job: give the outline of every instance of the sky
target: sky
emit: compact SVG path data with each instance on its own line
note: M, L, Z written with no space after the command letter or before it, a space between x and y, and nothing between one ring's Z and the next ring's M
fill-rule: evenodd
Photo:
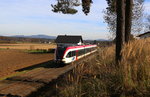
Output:
M0 0L0 35L6 36L15 35L32 35L43 34L52 36L63 35L82 35L83 39L108 39L109 34L106 23L104 23L103 15L103 10L105 10L107 6L106 0L93 0L93 4L92 4L90 13L89 13L87 17L82 11L82 10L81 6L76 9L78 9L78 13L74 15L66 15L59 13L54 13L50 10L52 10L51 4L55 4L57 0ZM145 12L148 13L150 12L150 0L146 0L145 5Z

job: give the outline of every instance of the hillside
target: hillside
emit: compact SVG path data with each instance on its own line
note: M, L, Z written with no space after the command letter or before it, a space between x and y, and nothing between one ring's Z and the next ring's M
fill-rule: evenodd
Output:
M15 36L12 37L0 36L0 43L11 43L24 42L38 43L46 43L53 42L54 39L50 39L38 38L33 38L29 37L31 38L27 37L13 37Z
M55 39L56 37L55 36L51 36L40 34L38 35L28 35L30 36L20 35L11 36L9 37L14 37L27 38L34 38L47 39Z

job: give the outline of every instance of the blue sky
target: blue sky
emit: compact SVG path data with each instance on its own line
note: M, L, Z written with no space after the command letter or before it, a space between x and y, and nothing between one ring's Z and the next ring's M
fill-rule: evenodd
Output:
M109 34L108 32L107 25L108 24L104 23L102 10L103 11L106 7L107 5L105 0L93 0L94 3L92 5L90 14L87 17L83 14L81 6L77 8L80 11L75 15L66 15L53 13L51 10L51 4L55 4L56 0L0 0L0 35L29 35L44 34L54 36L56 36L60 34L77 35L82 35L84 39L100 39L98 38L107 39ZM150 0L146 0L145 4L145 8L147 13L150 12Z

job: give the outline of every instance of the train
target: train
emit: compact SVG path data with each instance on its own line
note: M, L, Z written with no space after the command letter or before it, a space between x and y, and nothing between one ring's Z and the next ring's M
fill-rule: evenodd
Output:
M61 46L56 48L55 50L55 54L53 55L55 55L54 58L55 62L59 63L68 64L73 62L79 59L88 55L97 51L97 45L82 45L78 46L66 46L68 47Z

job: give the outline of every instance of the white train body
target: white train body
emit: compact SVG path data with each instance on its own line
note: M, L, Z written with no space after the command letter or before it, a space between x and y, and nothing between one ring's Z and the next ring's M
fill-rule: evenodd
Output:
M55 51L55 61L65 63L63 64L67 64L77 60L81 58L97 51L96 47L98 46L96 45L83 45L81 46L76 46L62 47L57 47Z

